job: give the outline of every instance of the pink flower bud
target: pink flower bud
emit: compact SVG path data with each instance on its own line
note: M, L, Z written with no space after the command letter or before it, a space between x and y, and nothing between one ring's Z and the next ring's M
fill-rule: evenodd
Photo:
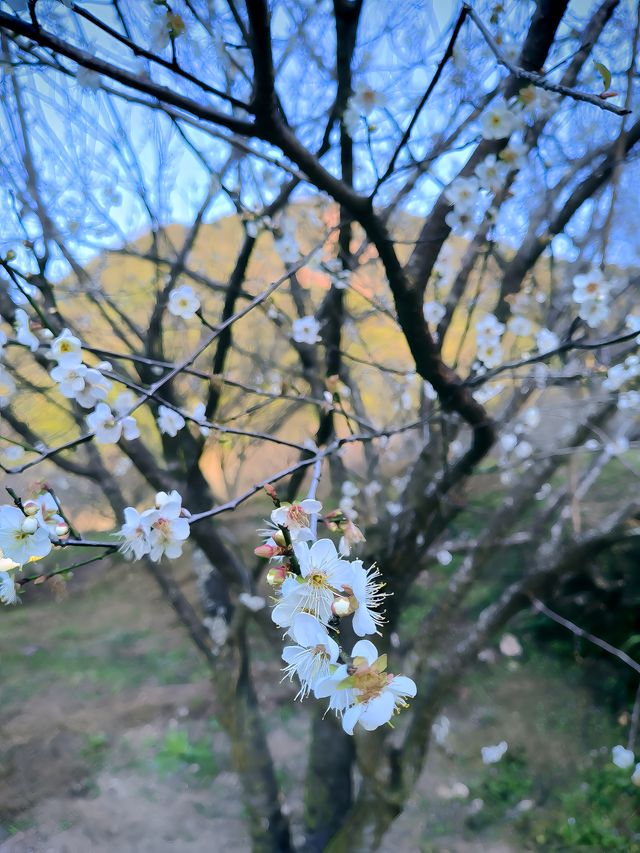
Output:
M283 565L279 565L271 568L268 570L266 578L268 584L273 587L281 585L287 577L287 567Z
M269 545L265 543L265 544L259 546L254 549L254 554L259 557L270 559L278 553L279 549L275 546Z
M278 505L279 505L277 494L275 489L272 485L268 484L264 486L264 490L269 497Z

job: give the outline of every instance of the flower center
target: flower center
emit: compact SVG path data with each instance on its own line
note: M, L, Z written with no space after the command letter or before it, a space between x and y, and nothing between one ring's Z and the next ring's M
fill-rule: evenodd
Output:
M326 586L326 574L316 569L307 576L306 581L310 586L317 588L321 588Z
M381 673L370 667L366 667L357 669L355 676L355 685L362 694L358 697L358 701L365 702L378 696L390 681L391 677L383 672Z
M294 504L288 509L287 516L289 522L289 526L298 527L308 527L310 523L309 517L300 505L296 505Z

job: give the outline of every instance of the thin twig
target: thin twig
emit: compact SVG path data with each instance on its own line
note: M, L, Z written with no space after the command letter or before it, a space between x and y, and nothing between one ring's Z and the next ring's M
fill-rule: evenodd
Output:
M580 101L586 102L617 115L622 116L629 114L631 110L612 104L609 100L597 95L586 93L563 85L549 82L543 75L525 70L514 64L505 56L482 20L469 4L465 2L463 6L480 31L489 47L500 64L504 65L517 79L523 79L540 88Z
M587 640L620 660L635 671L640 674L640 663L636 661L620 649L588 632L551 610L541 601L531 595L531 599L534 609L542 613L571 632L576 636Z

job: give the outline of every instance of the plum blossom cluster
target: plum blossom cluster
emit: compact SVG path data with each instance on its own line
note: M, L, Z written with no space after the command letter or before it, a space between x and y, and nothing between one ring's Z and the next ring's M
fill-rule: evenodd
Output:
M503 356L501 342L501 337L505 329L505 325L499 321L493 314L487 314L480 320L476 324L477 358L488 368L496 367L502 362Z
M81 408L94 409L86 417L87 426L94 433L97 444L116 444L122 436L129 440L138 438L140 434L135 417L126 414L126 406L123 411L114 413L105 401L108 394L112 387L112 382L101 372L111 370L111 365L107 362L102 362L95 367L87 366L84 362L81 341L68 330L64 329L59 336L51 341L48 357L57 364L50 372L50 376L58 385L59 391L65 398L74 400Z
M121 540L121 552L138 560L147 555L154 561L158 561L164 556L173 559L181 556L184 543L190 535L189 511L182 506L182 496L174 489L171 493L161 492L156 493L154 506L141 512L130 506L124 509L125 522L116 535Z
M343 124L349 135L353 137L356 133L361 123L361 117L366 117L368 119L375 109L383 109L386 103L386 99L383 93L375 89L363 81L357 81L354 92L348 100L347 105L342 117Z
M610 285L600 270L594 269L584 274L576 276L573 280L573 291L572 298L578 309L579 316L591 328L596 328L606 321L609 315L610 305L609 301L610 291Z
M509 140L507 145L497 154L490 154L477 165L472 175L458 176L445 191L445 196L454 208L447 214L446 221L455 234L465 235L478 222L478 213L483 199L500 195L505 190L509 175L523 168L527 161L529 147L522 138L528 122L532 122L549 115L555 110L558 101L556 97L538 87L530 86L521 90L518 96L507 102L503 99L498 99L483 112L480 122L480 133L485 140ZM495 208L488 206L488 212L495 216Z
M60 335L51 341L48 357L57 364L50 372L50 376L58 385L58 389L63 396L74 401L83 408L94 409L86 417L87 425L94 435L98 444L117 444L121 438L132 440L141 437L137 422L131 413L136 406L136 397L129 389L121 392L110 405L105 401L114 383L102 373L113 370L110 362L101 362L93 368L84 363L82 342L66 328ZM170 313L185 320L191 319L200 307L200 302L190 287L185 285L172 291L169 300L168 309ZM157 415L157 425L160 432L174 438L187 422L181 413L166 405L159 405ZM193 416L198 422L204 422L204 407L201 403L196 409ZM0 373L0 397L2 397L2 377Z
M56 500L49 491L44 491L18 505L0 505L0 602L6 605L15 604L18 600L15 578L16 570L20 571L24 565L42 559L50 553L56 541L68 535L69 529L61 514Z
M377 634L385 618L380 610L386 596L379 571L375 564L366 569L363 561L346 559L355 540L363 541L364 537L341 508L321 517L322 505L312 498L290 504L281 504L273 490L268 489L276 507L271 514L270 527L261 532L266 541L255 550L258 555L269 559L272 564L267 573L267 580L277 594L271 616L274 623L285 630L284 677L300 683L296 698L302 699L312 694L318 699L328 699L328 708L340 717L344 731L352 736L356 724L369 731L390 722L393 716L407 706L407 699L416 695L416 685L409 677L387 673L387 655L379 655L375 645L368 639L357 640L349 654L339 646L339 627L342 619L350 617L352 630L359 638ZM316 531L319 518L331 531L340 530L342 537L339 549L330 538L317 538ZM353 488L347 488L342 497L347 509Z

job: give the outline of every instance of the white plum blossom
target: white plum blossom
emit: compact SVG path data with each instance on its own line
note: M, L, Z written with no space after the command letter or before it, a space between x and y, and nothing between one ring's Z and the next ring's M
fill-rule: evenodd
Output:
M358 81L355 86L353 95L349 98L348 107L356 110L361 114L368 116L372 113L374 109L385 107L386 99L382 92L375 89L362 81Z
M602 301L607 299L609 295L609 285L600 270L595 269L581 275L575 276L573 280L573 301L579 305L592 301Z
M451 229L453 233L460 236L464 236L475 227L474 213L470 210L454 208L448 212L445 218L445 222Z
M526 165L530 148L524 142L512 140L499 154L499 159L508 166L510 170L520 170Z
M475 174L482 188L494 193L498 192L503 186L509 169L507 164L497 159L496 155L491 154L478 164L475 170Z
M295 320L292 322L292 338L297 343L312 345L316 343L320 340L319 332L320 328L320 323L312 316L306 316Z
M8 403L15 392L16 386L12 376L4 366L0 365L0 409Z
M555 94L545 90L540 86L530 85L520 90L517 97L517 104L520 106L522 114L532 118L541 117L550 113L556 109L558 104L558 98Z
M85 377L89 368L87 368L83 363L73 364L58 365L50 371L51 378L58 384L60 393L65 397L69 399L74 399L85 389Z
M332 607L334 599L334 591L339 592L352 580L351 565L340 557L333 542L328 539L319 539L310 547L304 542L298 542L293 546L296 559L299 565L301 574L300 582L293 580L293 584L283 584L281 599L272 611L272 620L281 627L289 627L298 613L306 612L311 614L324 624L328 623L332 616Z
M137 399L134 393L130 389L126 389L121 391L114 400L112 406L114 412L120 416L124 415L134 407Z
M478 343L477 354L478 359L488 368L493 368L499 366L503 359L502 349L500 345L499 341L490 339L483 339Z
M289 531L292 542L307 541L314 538L310 528L311 521L310 515L320 513L323 504L314 499L307 499L298 503L284 504L272 511L270 520L276 525L286 527Z
M190 532L189 522L184 515L185 511L182 507L180 496L175 490L168 494L160 491L156 496L156 512L151 518L151 530L149 535L150 557L153 561L159 561L163 555L173 559L181 556L184 542L189 536Z
M185 426L185 419L180 413L164 405L160 405L158 409L157 425L161 433L167 434L171 437L175 437L180 430Z
M508 749L508 743L504 740L496 745L485 746L481 748L481 754L482 760L485 765L497 763L503 758Z
M39 347L40 343L36 335L31 332L29 318L25 310L18 308L15 312L15 326L16 340L21 344L27 347L34 353Z
M423 310L424 319L428 324L437 325L442 320L446 313L445 307L440 303L433 301L424 303Z
M456 177L445 190L445 196L452 204L458 213L471 210L477 201L480 190L480 184L478 178L474 177Z
M345 733L352 735L356 724L360 724L364 729L371 731L389 722L397 710L407 707L406 698L416 696L416 686L412 679L405 676L396 676L386 673L386 655L379 657L374 645L369 640L360 640L353 646L349 674L344 681L348 682L347 686L353 689L355 703L345 711L341 721ZM336 692L343 688L340 681L336 686ZM318 691L323 690L319 683Z
M631 781L635 786L640 787L640 762L636 764L636 765L633 773L631 777Z
M314 695L316 699L329 698L328 709L336 713L340 717L355 703L356 695L354 690L349 684L349 668L347 664L339 664L328 677L318 681L314 689Z
M126 507L124 511L125 522L116 535L122 540L120 549L124 555L132 554L135 559L139 560L150 551L150 545L151 523L155 518L157 510L150 510L140 513L132 507Z
M379 633L378 628L384 621L383 614L377 611L387 595L382 591L384 584L378 581L380 573L375 565L365 570L362 560L356 560L351 563L352 576L349 582L343 585L344 592L350 597L355 608L352 624L355 634L359 637Z
M189 285L183 285L174 289L170 294L167 308L170 313L185 320L189 320L193 318L200 307L200 301L197 296Z
M609 313L609 303L610 287L609 282L605 280L603 273L597 269L592 269L586 273L574 277L572 298L578 307L580 317L592 328L596 328L607 320Z
M62 333L51 342L50 349L48 355L51 359L57 361L60 366L65 367L79 366L82 362L82 348L81 341L71 333L69 329L64 329Z
M498 100L484 112L481 118L481 132L484 139L503 139L510 136L520 126L520 120L513 110L509 108L503 100Z
M621 363L613 365L608 369L607 376L603 383L603 389L610 391L615 391L620 389L624 384L640 375L640 358L636 355L630 355Z
M504 331L505 327L503 323L499 322L493 314L487 314L475 324L477 340L488 339L492 340L496 338L499 338Z
M131 416L118 419L112 412L109 406L104 403L99 403L94 410L85 418L88 426L95 435L96 442L100 444L116 444L122 436L129 441L139 437L140 433L135 418Z
M30 560L45 557L51 550L52 544L46 529L40 526L36 518L25 516L21 510L13 506L0 506L0 550L3 556L12 560L19 565L23 565Z
M560 344L560 340L558 335L547 328L543 327L536 334L536 343L538 350L542 353L549 352L558 348Z
M621 769L629 769L635 764L635 757L633 751L624 747L623 745L615 745L611 751L612 761L614 765Z
M79 391L75 397L76 402L84 408L93 409L97 403L105 400L112 386L111 381L107 378L96 368L87 368L83 374L84 384L83 390Z
M609 306L607 302L600 299L588 300L580 304L579 315L587 324L591 328L596 328L606 321L609 314Z
M18 600L14 579L12 575L5 571L0 571L0 603L7 605L17 604Z
M339 646L328 634L323 625L313 616L307 613L299 613L295 617L287 633L297 644L284 647L282 657L286 664L285 675L291 681L296 674L301 685L296 698L304 699L321 680L330 676L330 666L336 664L339 654Z

